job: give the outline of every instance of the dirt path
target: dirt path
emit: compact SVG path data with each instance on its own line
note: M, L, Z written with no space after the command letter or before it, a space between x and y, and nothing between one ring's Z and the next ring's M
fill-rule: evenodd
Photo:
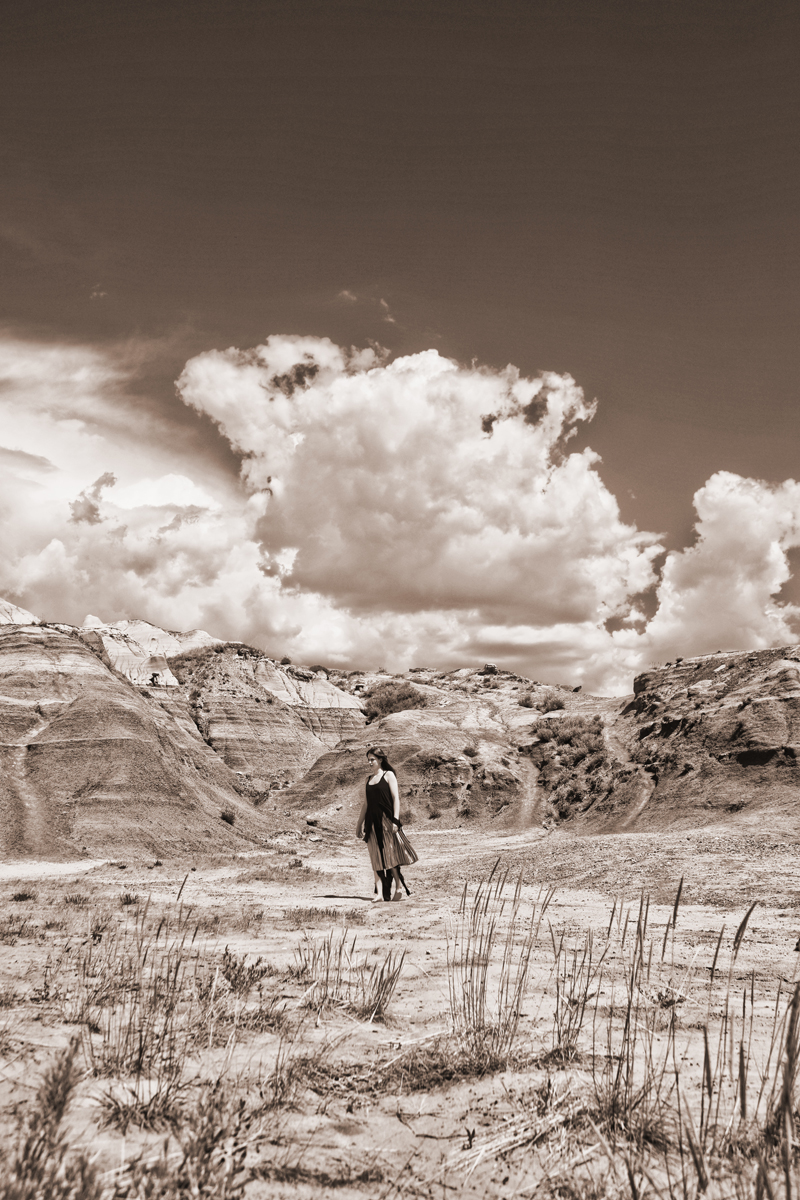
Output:
M47 879L82 874L105 865L107 860L81 860L69 862L52 862L24 860L18 859L10 862L0 863L0 880L6 881Z

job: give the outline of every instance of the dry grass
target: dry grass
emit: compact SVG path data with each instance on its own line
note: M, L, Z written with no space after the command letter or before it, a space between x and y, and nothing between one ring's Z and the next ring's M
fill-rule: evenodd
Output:
M25 1043L20 1015L27 1004L53 1023L65 1017L80 1028L67 1050L55 1054L33 1102L24 1107L0 1162L0 1200L176 1200L184 1196L238 1198L264 1184L329 1193L341 1185L365 1191L395 1187L382 1159L311 1162L300 1131L306 1118L395 1109L402 1121L457 1083L512 1068L502 1083L512 1109L504 1118L451 1133L457 1109L443 1098L443 1150L451 1191L490 1164L526 1164L532 1175L521 1195L700 1200L798 1200L800 985L779 983L767 1014L752 972L741 971L753 907L730 934L699 940L689 955L680 937L682 884L669 913L657 929L645 895L633 906L617 903L601 929L552 929L552 892L532 896L520 878L513 883L496 868L476 887L465 886L449 930L443 1017L450 1031L391 1045L386 1031L337 1060L346 1032L388 1019L407 966L404 947L365 951L345 925L321 937L302 935L288 971L255 954L208 941L195 914L178 899L156 911L153 904L70 905L74 933L56 937L40 985L22 995L9 984L0 993L0 1052L11 1061ZM96 1123L126 1135L137 1129L135 1157L101 1173L82 1135L68 1134L70 1102L76 1091L95 1100ZM15 916L14 946L36 937L38 914ZM395 1194L430 1194L438 1177L421 1179ZM240 1047L249 1066L232 1067ZM540 1005L524 1028L522 1015Z
M521 1008L526 990L532 954L552 893L542 893L527 913L522 906L522 875L518 878L513 894L507 897L507 874L499 874L497 862L487 880L479 885L471 899L465 884L456 924L448 939L448 976L451 1020L454 1034L482 1074L486 1069L499 1069L508 1062L517 1034ZM500 934L500 922L506 916L506 934Z
M405 950L398 953L391 950L375 961L370 962L368 954L356 954L356 936L349 940L349 931L345 926L338 935L332 929L327 938L314 941L305 935L296 950L290 973L296 980L308 984L301 1003L320 1014L331 1009L344 1009L370 1021L385 1021L392 996L397 986L405 959Z

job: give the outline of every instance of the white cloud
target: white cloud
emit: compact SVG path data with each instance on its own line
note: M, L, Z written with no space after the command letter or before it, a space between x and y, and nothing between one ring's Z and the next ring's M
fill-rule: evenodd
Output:
M655 582L650 563L658 550L655 538L621 522L616 501L602 483L592 451L567 453L566 445L578 422L590 419L594 410L571 379L550 374L528 381L512 367L501 372L461 367L432 350L387 364L335 351L328 342L271 338L254 352L205 353L189 362L178 384L184 400L210 415L245 458L242 472L249 487L272 493L257 535L270 562L290 547L297 551L287 583L306 592L317 593L358 614L470 611L480 620L524 620L529 624L603 619L627 611L628 598ZM306 377L289 391L278 383L286 377L287 354L305 365Z
M184 401L212 418L243 461L239 481L210 464L166 417L126 395L126 374L114 357L87 348L0 341L0 594L47 618L80 622L88 610L107 620L138 616L169 628L205 627L218 636L244 639L302 660L371 666L452 665L494 659L540 679L582 682L586 688L625 691L633 674L655 657L792 641L799 612L776 598L789 573L787 551L800 543L800 484L771 485L720 472L697 493L697 541L688 549L668 555L660 579L653 573L658 538L622 522L615 498L603 485L592 450L571 450L571 437L595 411L569 376L522 377L513 366L501 371L461 366L431 350L390 362L381 347L345 350L326 339L274 337L255 349L204 352L188 362L178 384ZM647 624L638 595L657 586L658 611Z
M790 480L774 485L722 471L714 474L693 498L698 515L696 543L690 548L668 555L659 589L659 606L645 633L647 645L660 657L707 652L720 648L745 649L795 642L798 633L792 626L800 616L800 608L773 599L791 575L786 551L800 545L800 484Z
M204 489L187 476L170 473L155 479L145 477L125 487L114 489L113 502L118 508L131 509L144 506L151 507L196 507L214 509L219 507L218 502Z

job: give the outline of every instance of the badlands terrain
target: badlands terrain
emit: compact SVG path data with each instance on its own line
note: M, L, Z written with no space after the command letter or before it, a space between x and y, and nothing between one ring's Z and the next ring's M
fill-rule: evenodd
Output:
M171 633L139 621L56 626L6 603L0 605L0 1086L0 1198L429 1196L728 1197L797 1195L800 898L797 822L800 672L797 647L680 659L639 676L629 697L599 698L477 664L454 671L352 672L294 664L201 631ZM365 776L364 750L375 741L385 745L401 779L402 817L421 862L405 871L412 897L400 903L375 903L366 852L352 834Z

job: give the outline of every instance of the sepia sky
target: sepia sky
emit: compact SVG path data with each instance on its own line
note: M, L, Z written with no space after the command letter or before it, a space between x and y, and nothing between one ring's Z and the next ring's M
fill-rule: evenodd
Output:
M29 0L6 10L0 54L0 594L52 621L138 616L172 628L200 627L306 661L361 666L464 665L490 658L537 678L620 692L650 660L793 641L800 636L798 435L800 188L800 14L795 4L760 0L516 0L213 0L100 3Z

